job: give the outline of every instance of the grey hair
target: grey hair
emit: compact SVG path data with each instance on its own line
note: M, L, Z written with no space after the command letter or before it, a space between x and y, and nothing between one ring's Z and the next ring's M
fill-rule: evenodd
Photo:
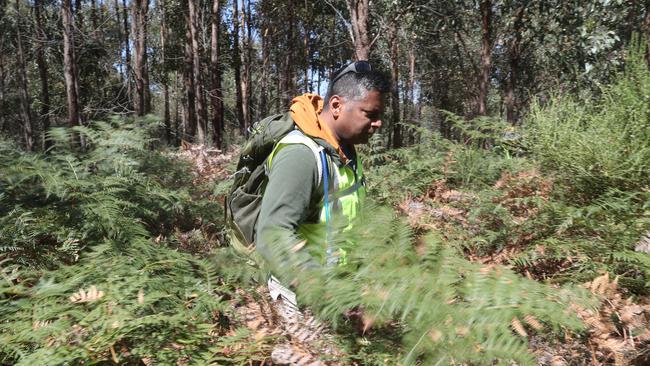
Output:
M326 98L326 104L332 96L337 95L342 97L347 100L361 100L367 96L368 91L374 90L379 92L382 94L388 93L390 89L390 84L387 78L381 73L374 70L366 72L349 72L338 79L334 84L329 86Z

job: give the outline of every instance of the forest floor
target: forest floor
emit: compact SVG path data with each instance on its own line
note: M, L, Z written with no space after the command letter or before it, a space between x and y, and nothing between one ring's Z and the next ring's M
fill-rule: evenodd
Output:
M549 337L542 332L529 335L521 325L513 324L513 329L529 339L529 348L536 357L538 365L650 365L650 299L630 296L619 288L617 279L605 274L581 285L601 300L598 311L575 306L574 310L586 325L587 331L582 334L565 333L562 339ZM251 359L259 360L251 364L334 365L343 357L336 344L336 333L318 320L308 310L295 314L284 305L272 302L264 285L257 288L240 289L244 302L233 303L237 317L231 321L231 332L242 325L250 330L250 341L259 342L264 339L264 344ZM462 207L472 205L473 193L447 188L444 180L432 181L425 195L407 198L394 208L406 218L418 236L435 229L441 232L453 231L455 227L467 226L469 210ZM525 221L537 215L534 208L520 205L523 199L532 197L546 199L552 182L544 179L538 172L530 171L515 176L505 175L495 184L495 188L505 189L500 203L519 214L518 219ZM195 184L209 186L224 180L232 173L233 162L238 156L238 150L224 152L195 145L184 145L176 155L180 158L192 162ZM468 260L490 267L503 266L515 269L509 262L530 241L521 236L509 246L488 255L482 255L468 249L465 254ZM526 272L521 275L540 281L562 269L563 263L550 263L534 273ZM217 237L206 247L194 247L186 241L182 249L197 254L205 253L222 244ZM222 202L225 196L206 191L202 193L211 200ZM362 331L358 339L363 339ZM540 245L537 250L544 251Z

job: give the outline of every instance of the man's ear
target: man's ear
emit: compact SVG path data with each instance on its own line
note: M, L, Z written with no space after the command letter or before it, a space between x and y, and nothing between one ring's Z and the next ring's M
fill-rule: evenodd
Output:
M336 118L340 115L343 105L343 100L340 96L336 95L334 95L328 100L329 109L334 117Z

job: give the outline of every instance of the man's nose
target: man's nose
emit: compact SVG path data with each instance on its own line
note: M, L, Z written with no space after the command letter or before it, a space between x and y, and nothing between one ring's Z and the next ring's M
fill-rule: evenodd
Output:
M381 128L382 124L382 123L381 119L378 119L376 120L372 122L371 121L371 126L377 129Z

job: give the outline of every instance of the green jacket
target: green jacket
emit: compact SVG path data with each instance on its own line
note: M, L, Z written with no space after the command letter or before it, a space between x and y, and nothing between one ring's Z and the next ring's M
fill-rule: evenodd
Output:
M267 182L263 196L260 214L258 219L256 237L256 249L263 257L268 258L273 246L280 242L293 245L307 239L307 250L319 263L331 262L331 255L338 255L332 247L327 247L328 230L330 233L348 229L351 220L358 216L365 194L361 164L353 149L350 154L356 156L345 164L334 148L322 139L312 139L327 153L328 178L319 177L319 165L312 149L303 143L278 143L267 161ZM324 183L327 179L328 185L328 199L331 222L326 225L326 211L324 207Z

